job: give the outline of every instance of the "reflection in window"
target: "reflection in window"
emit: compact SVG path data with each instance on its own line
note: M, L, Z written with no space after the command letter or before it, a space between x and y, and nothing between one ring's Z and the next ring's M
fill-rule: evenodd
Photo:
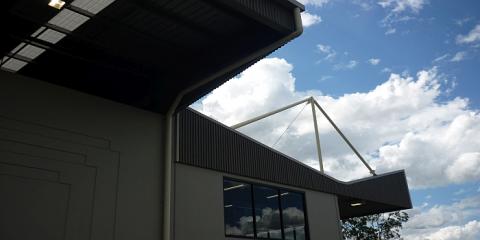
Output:
M252 237L254 236L253 221L252 212L253 214L252 203L251 190L251 186L252 185L225 179L224 182L224 212L225 230L225 234L231 236L237 236Z
M254 239L263 239L308 240L308 231L305 221L305 217L304 194L268 186L252 184L229 179L224 179L224 209L225 235L232 237L240 237Z
M285 191L281 191L281 200L283 223L283 227L286 240L305 240L305 214L303 194L295 193Z
M267 187L261 186L253 186L254 198L255 215L256 223L256 232L257 238L276 239L282 239L281 225L280 218L279 209L278 190Z

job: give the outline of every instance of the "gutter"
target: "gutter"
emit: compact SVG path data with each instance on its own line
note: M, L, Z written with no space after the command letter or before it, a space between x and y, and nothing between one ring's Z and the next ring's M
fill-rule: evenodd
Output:
M174 174L173 143L174 136L173 135L173 123L177 108L185 95L198 88L216 79L221 76L242 66L254 60L264 56L274 51L286 43L302 34L303 30L301 17L300 14L302 10L297 6L293 11L295 23L295 31L267 46L239 60L227 67L212 75L181 91L176 97L173 103L166 114L164 140L165 144L164 167L164 181L163 204L163 215L162 240L174 240L174 214L172 214L174 207Z

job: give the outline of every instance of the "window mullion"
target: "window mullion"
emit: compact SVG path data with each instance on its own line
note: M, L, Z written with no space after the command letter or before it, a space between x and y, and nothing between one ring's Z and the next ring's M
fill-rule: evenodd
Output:
M282 239L285 239L284 229L283 218L283 208L281 202L281 190L279 189L277 189L278 199L279 212L280 218L280 224Z
M254 188L253 184L250 184L251 195L252 211L253 230L254 235L254 239L257 239L257 235L256 222L255 204L254 200L254 192L253 188Z

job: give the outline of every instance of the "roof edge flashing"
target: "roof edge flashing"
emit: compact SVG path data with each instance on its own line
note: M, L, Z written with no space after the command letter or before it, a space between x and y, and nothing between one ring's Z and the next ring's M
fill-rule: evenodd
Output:
M275 0L278 2L283 5L293 7L298 7L301 11L302 12L306 11L305 10L305 5L295 0Z

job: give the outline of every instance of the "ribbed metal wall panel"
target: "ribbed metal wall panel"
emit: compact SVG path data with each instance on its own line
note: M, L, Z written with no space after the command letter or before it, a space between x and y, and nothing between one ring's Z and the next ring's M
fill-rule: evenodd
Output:
M257 14L286 28L292 30L294 29L294 24L292 12L290 8L284 7L275 1L269 0L235 0L239 3L251 10L257 13Z
M350 182L342 182L332 178L252 139L226 126L191 109L186 109L178 114L179 154L178 159L180 163L260 180L322 192L334 194L339 196L339 202L354 199L359 199L372 202L371 206L376 206L391 210L411 208L410 197L404 171L389 173ZM341 209L341 216L352 216L356 214L345 208ZM371 214L382 209L369 209Z

